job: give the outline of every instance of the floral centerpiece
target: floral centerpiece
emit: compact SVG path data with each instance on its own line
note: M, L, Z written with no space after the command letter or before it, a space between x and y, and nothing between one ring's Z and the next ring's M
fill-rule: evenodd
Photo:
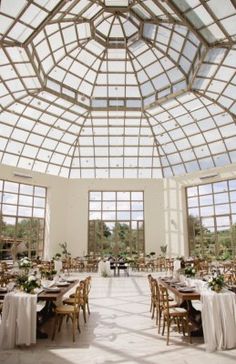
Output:
M24 268L22 269L29 268L27 269L31 268L32 264L31 260L27 257L24 257L20 259L19 264L19 268Z
M185 268L184 272L187 277L195 277L196 271L196 270L193 266L189 266Z
M18 263L19 267L22 272L21 275L28 275L29 271L32 266L32 261L27 257L23 257L23 259L22 257Z
M54 269L49 269L45 268L47 269L43 269L42 268L41 273L42 278L45 278L49 280L53 280L53 278L57 273L58 272Z
M224 285L224 277L223 275L218 273L214 273L212 277L209 278L208 283L208 287L212 288L210 289L218 293L221 291Z
M27 293L34 293L34 289L40 287L40 282L34 274L30 275L21 275L17 277L16 283L18 287L18 288Z

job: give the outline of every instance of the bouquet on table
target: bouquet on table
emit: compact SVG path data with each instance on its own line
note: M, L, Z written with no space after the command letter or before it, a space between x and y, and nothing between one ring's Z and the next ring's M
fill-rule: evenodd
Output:
M24 257L20 259L19 264L19 268L29 268L27 269L31 268L32 264L31 260L27 257Z
M195 277L196 271L196 270L193 266L189 266L185 268L184 273L187 277Z
M40 282L34 274L30 275L21 275L17 277L16 283L18 287L18 288L27 293L34 293L34 290L35 288L39 288L41 286Z
M209 278L208 283L208 287L212 288L210 289L218 293L221 291L225 283L224 282L224 276L221 274L216 272L214 273L213 273L212 277Z

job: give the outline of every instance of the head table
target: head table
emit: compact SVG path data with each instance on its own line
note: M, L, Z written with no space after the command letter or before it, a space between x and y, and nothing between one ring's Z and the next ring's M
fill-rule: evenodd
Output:
M36 343L37 313L37 301L56 302L61 302L64 296L67 292L78 284L79 280L75 280L67 283L69 284L62 287L61 285L57 291L49 291L42 289L36 294L31 294L20 291L13 291L5 294L1 293L0 297L4 299L2 311L2 318L0 328L0 349L11 349L19 345L30 345ZM58 283L51 282L50 286L53 287Z
M191 309L192 307L191 300L200 300L202 304L201 312L202 326L206 351L211 352L218 350L223 350L236 348L236 294L224 288L219 294L207 287L207 283L199 279L187 278L181 275L180 281L186 284L187 287L192 287L194 288L192 292L187 293L182 292L175 279L167 281L160 279L160 282L173 292L179 302L187 301L186 308Z

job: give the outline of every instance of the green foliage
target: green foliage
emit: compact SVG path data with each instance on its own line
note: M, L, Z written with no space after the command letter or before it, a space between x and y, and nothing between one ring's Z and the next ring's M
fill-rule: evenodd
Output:
M65 243L60 243L59 245L61 248L62 249L62 253L66 258L70 256L71 254L68 250L67 246L67 242L63 242ZM59 254L58 252L57 254Z
M189 266L185 268L184 273L187 277L194 277L196 273L196 269L192 266Z
M35 275L29 275L31 276L25 275L21 275L17 277L16 282L17 286L24 291L28 293L34 293L34 289L40 287L40 283L37 279Z
M222 274L214 273L212 277L208 280L208 285L211 289L212 290L218 293L219 292L220 292L223 287L225 283L224 282L224 276Z

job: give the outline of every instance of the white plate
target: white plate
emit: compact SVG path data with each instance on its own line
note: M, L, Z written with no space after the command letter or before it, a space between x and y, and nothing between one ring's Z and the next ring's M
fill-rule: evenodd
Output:
M60 292L60 288L56 287L47 287L49 288L44 288L44 291L47 292Z
M195 289L193 288L179 288L179 292L186 293L191 293L195 291Z
M71 283L65 282L57 282L57 286L64 287L62 286L67 286Z
M78 279L74 278L67 278L66 281L70 283L72 283L76 281Z

